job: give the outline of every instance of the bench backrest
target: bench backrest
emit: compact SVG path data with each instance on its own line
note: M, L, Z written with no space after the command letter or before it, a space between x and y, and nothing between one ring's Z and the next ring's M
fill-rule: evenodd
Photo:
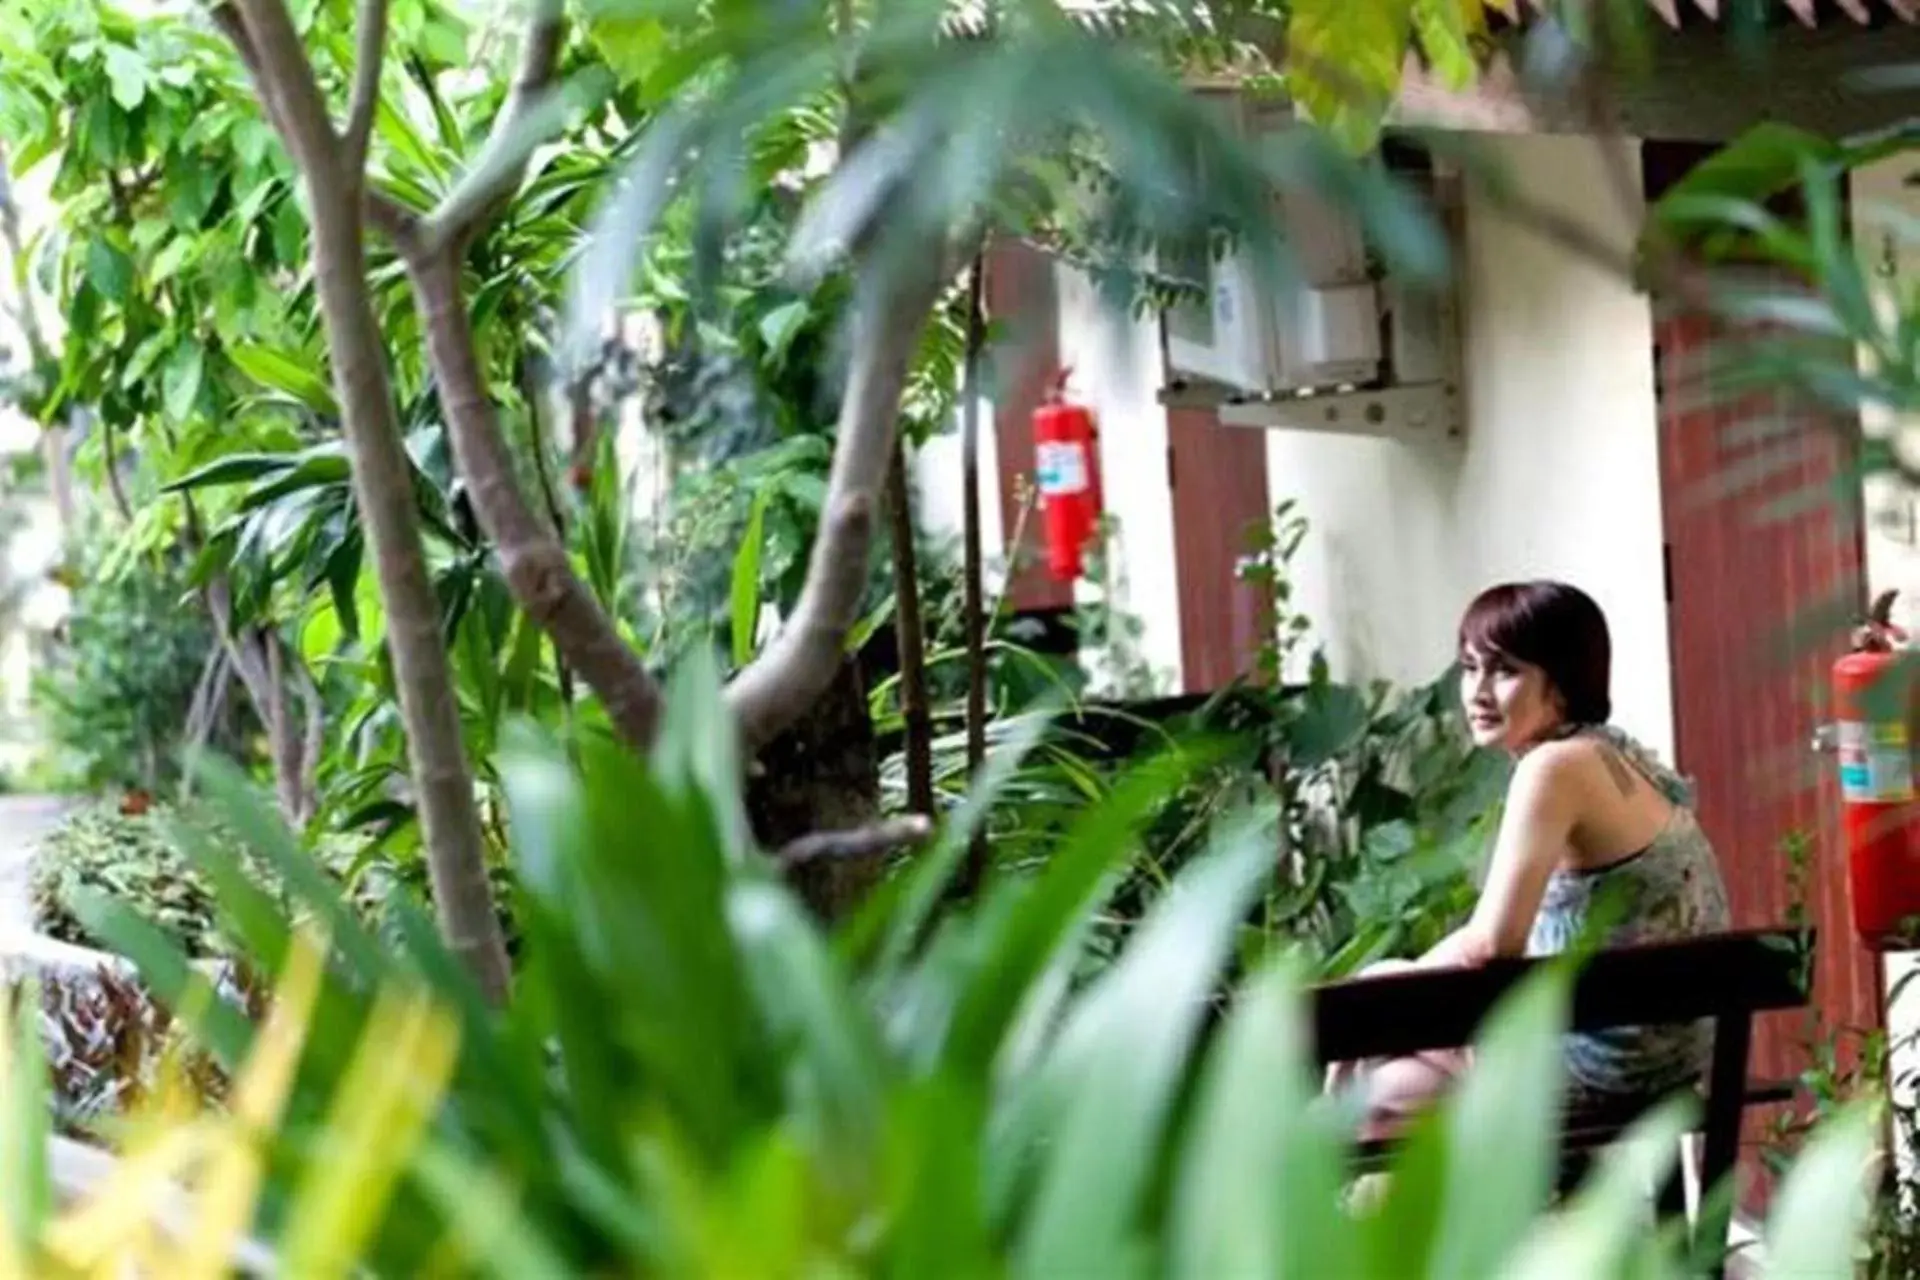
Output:
M1742 930L1686 940L1604 950L1590 956L1576 977L1571 1016L1573 1029L1594 1030L1615 1026L1660 1024L1805 1007L1813 930ZM1312 988L1314 1037L1320 1062L1396 1055L1469 1044L1482 1020L1517 983L1545 960L1501 960L1476 968L1432 969L1324 984Z

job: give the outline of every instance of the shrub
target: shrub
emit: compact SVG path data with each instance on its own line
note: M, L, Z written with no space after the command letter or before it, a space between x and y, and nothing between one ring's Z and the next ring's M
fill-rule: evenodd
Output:
M202 1199L200 1220L222 1248L250 1223L289 1274L698 1275L1679 1276L1685 1261L1673 1236L1640 1230L1648 1184L1675 1155L1684 1099L1650 1117L1556 1216L1542 1218L1551 1194L1569 969L1549 965L1484 1028L1469 1081L1401 1150L1385 1201L1362 1212L1343 1203L1354 1117L1319 1091L1309 1063L1299 956L1271 957L1214 1017L1210 995L1271 869L1272 811L1232 815L1184 866L1112 963L1082 985L1065 980L1155 798L1191 767L1176 751L1137 769L1106 800L1086 807L1043 868L996 881L978 906L942 915L941 896L973 830L1033 735L1000 751L964 810L926 854L835 935L822 932L742 833L735 748L712 681L678 689L661 749L649 768L610 744L517 741L502 761L529 945L509 1007L489 1010L424 916L400 904L401 948L389 949L360 927L264 800L231 773L208 779L225 822L289 884L326 939L260 897L234 856L210 840L195 850L238 942L280 984L274 1012L260 1028L206 994L165 938L123 905L84 898L88 926L116 939L175 1007L196 1007L199 1035L235 1071L248 1116L201 1115L177 1152L146 1132L144 1172L200 1166L245 1171ZM1772 1242L1782 1272L1843 1275L1860 1213L1873 1114L1856 1106L1815 1136L1779 1196ZM50 1231L23 1222L18 1238L114 1260L136 1259L146 1235ZM261 1118L284 1117L264 1152L255 1145Z
M88 894L112 896L135 907L191 958L239 958L234 943L220 924L214 887L203 867L185 851L174 827L180 815L169 805L158 805L133 816L104 803L81 809L43 842L34 862L31 889L37 928L46 935L77 945L100 947L103 941L85 924L76 907ZM377 857L364 836L328 833L318 839L316 861L362 922L391 938L391 901L397 890L417 903L425 902L425 878L418 858L399 862ZM281 882L256 856L244 853L229 829L202 821L194 829L218 845L224 857L238 858L256 883L279 890ZM505 868L500 868L496 890L509 888ZM509 901L507 893L497 892L498 901Z
M85 580L75 591L63 641L52 648L45 671L35 681L36 698L48 743L83 788L117 786L158 792L173 780L194 693L216 640L204 610L192 599L183 568L158 560L133 565L119 573Z

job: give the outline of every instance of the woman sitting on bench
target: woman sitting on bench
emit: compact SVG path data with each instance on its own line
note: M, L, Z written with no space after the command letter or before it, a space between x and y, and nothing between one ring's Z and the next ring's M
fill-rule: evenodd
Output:
M1610 721L1610 638L1603 613L1589 595L1561 582L1535 581L1494 586L1472 601L1458 629L1461 694L1474 742L1511 753L1515 762L1483 889L1469 920L1416 960L1387 961L1364 970L1363 976L1421 967L1478 965L1498 957L1559 953L1590 933L1600 946L1619 946L1719 932L1730 925L1726 893L1710 843L1693 817L1690 785ZM1570 1107L1581 1109L1668 1091L1702 1077L1712 1046L1708 1024L1625 1028L1568 1036L1565 1052ZM1460 1048L1330 1068L1329 1088L1359 1082L1369 1105L1364 1137L1387 1137L1470 1066L1470 1050Z

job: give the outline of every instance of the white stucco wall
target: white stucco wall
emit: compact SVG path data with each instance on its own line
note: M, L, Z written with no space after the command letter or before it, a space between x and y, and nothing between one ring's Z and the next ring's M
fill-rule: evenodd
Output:
M959 534L963 526L962 460L959 413L946 431L929 439L912 457L919 517L926 528ZM994 406L989 398L979 397L979 471L981 478L981 517L983 556L990 566L1003 555L1004 543L998 488L998 466L994 424Z
M1269 484L1275 500L1296 497L1313 525L1295 567L1297 588L1338 676L1428 679L1449 662L1458 614L1476 590L1500 580L1541 576L1563 578L1590 592L1607 612L1614 639L1616 719L1670 758L1673 722L1663 578L1659 464L1650 306L1625 283L1508 224L1488 202L1468 196L1460 266L1466 432L1460 445L1423 447L1383 440L1280 431L1269 433ZM1637 228L1634 212L1615 200L1596 143L1582 138L1518 137L1488 141L1529 199L1574 213L1600 234L1625 244Z
M1103 304L1086 274L1060 266L1055 272L1058 301L1060 361L1071 373L1068 392L1095 412L1098 429L1103 500L1116 525L1114 604L1136 617L1141 627L1137 655L1153 671L1159 692L1172 692L1182 665L1171 491L1164 462L1168 447L1167 414L1157 399L1164 375L1157 324ZM1084 602L1097 598L1099 588L1083 579L1076 586L1076 598Z
M1443 446L1425 450L1392 440L1328 435L1302 431L1268 432L1268 487L1274 504L1293 499L1308 521L1308 532L1292 564L1296 609L1312 620L1314 641L1322 647L1336 679L1384 678L1406 685L1430 680L1451 662L1453 630L1464 599L1453 510L1460 451Z
M1615 720L1671 760L1674 740L1650 303L1627 283L1510 224L1483 201L1468 199L1464 325L1469 435L1453 500L1460 571L1468 590L1502 579L1548 575L1568 581L1592 594L1608 615L1614 646ZM1638 231L1640 207L1617 198L1599 142L1578 137L1513 137L1497 147L1515 181L1533 202L1567 213L1624 250ZM1638 173L1637 143L1627 143L1626 172Z

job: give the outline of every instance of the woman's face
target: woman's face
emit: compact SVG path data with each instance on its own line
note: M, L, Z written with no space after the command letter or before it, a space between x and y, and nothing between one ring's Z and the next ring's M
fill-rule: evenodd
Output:
M1473 741L1479 746L1517 753L1544 736L1561 722L1562 716L1558 701L1541 668L1497 652L1483 651L1469 644L1461 651L1461 697Z

